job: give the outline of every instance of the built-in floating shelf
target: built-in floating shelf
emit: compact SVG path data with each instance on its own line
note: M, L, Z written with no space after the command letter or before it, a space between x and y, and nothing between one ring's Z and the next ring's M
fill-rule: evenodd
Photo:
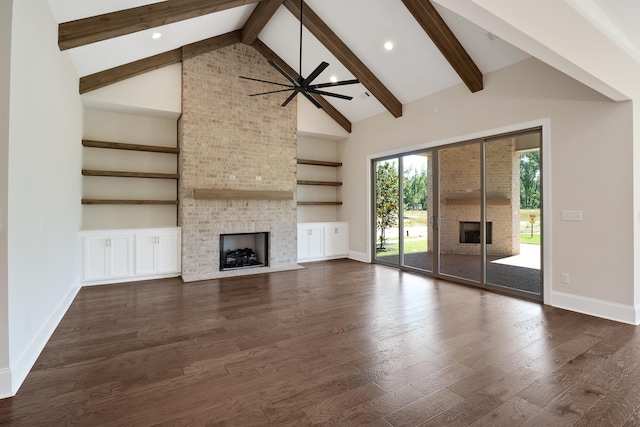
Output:
M332 186L342 186L342 182L326 181L320 181L302 180L298 180L297 183L299 185L311 185Z
M82 199L82 204L85 205L178 205L178 200L130 200L108 199Z
M293 200L294 196L293 191L278 191L266 190L262 191L258 190L242 190L220 189L194 189L194 199L203 200Z
M172 154L179 154L180 150L176 147L168 147L121 143L82 139L82 145L86 147L110 149L150 152Z
M298 207L299 206L310 206L315 205L322 206L341 205L342 205L342 201L330 202L308 202L301 201L297 202Z
M297 159L297 163L299 164L312 165L321 166L338 167L342 166L342 163L338 162L323 161L306 159Z
M480 198L445 198L445 205L463 205L467 206L480 204ZM486 201L487 205L511 205L511 198L487 198Z
M82 169L82 175L87 176L112 177L139 178L167 179L178 179L180 175L176 174L159 173L137 172L115 171L98 170L94 170Z

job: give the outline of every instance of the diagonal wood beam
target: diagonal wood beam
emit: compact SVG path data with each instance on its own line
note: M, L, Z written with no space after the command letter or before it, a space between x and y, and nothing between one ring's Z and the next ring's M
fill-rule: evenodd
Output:
M168 0L166 1L91 17L59 24L58 34L59 38L58 42L60 49L64 50L160 26L221 11L232 8L261 1L262 0Z
M283 2L285 0L264 0L258 4L251 15L246 22L242 30L242 43L250 45L255 41L259 34Z
M303 22L306 28L339 60L396 118L402 116L402 104L358 58L320 18L312 9L308 7L305 2ZM300 4L294 0L285 0L284 4L291 13L299 19L300 15Z
M473 92L479 91L483 89L483 77L481 72L444 20L429 0L401 0L404 4L431 39L470 90Z
M80 78L79 87L80 94L84 93L115 83L144 73L150 71L182 61L182 51L180 48L157 55L110 69Z
M241 30L237 30L222 35L184 46L180 48L137 61L113 68L87 76L80 78L80 92L81 94L118 82L144 73L188 59L201 54L235 44L240 41L241 34Z
M182 47L182 60L189 59L202 54L220 49L240 42L242 32L241 30L237 30L201 41L186 45Z
M251 45L266 59L274 62L292 77L294 76L299 77L298 73L268 47L259 39L256 39ZM351 134L352 123L344 116L331 104L322 96L314 94L310 94L322 107L324 111L344 129Z

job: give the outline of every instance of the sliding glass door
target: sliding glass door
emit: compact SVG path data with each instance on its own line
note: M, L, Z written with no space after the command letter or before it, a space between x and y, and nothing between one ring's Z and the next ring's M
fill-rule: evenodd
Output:
M443 148L438 150L438 176L440 197L439 214L440 221L439 234L439 273L461 279L481 283L481 265L480 258L482 254L481 211L481 163L482 145L478 142L472 143Z
M402 171L402 203L403 211L402 220L403 266L414 268L426 271L433 271L433 234L430 228L433 222L432 172L432 153L427 151L401 156Z
M433 271L433 259L434 235L432 227L434 223L432 188L432 153L428 150L380 160L373 162L375 213L376 232L375 259L380 262L397 266L402 266L427 271Z
M486 213L487 221L492 223L493 241L486 246L486 284L507 290L514 290L534 295L541 295L541 206L541 182L542 176L540 150L540 131L534 131L485 141L486 181Z
M405 269L419 270L436 276L534 299L542 299L541 255L542 229L541 206L542 196L541 129L533 129L517 133L455 144L374 160L372 164L375 235L375 261Z

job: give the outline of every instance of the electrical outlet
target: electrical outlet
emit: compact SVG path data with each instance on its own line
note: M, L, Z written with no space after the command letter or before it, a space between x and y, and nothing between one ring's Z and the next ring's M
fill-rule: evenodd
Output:
M236 176L234 175L230 175L229 178L231 180L235 180L236 178Z
M255 179L257 181L261 181L262 179L262 177L260 176L256 176Z
M561 283L565 284L569 284L570 282L570 278L568 273L561 273Z

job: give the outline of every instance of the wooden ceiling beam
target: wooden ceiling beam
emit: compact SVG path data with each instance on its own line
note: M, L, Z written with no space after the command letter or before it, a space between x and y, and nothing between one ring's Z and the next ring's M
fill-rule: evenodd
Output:
M237 30L201 41L186 45L182 47L182 60L189 59L202 54L220 49L237 43L241 41L242 30Z
M306 28L339 60L391 113L396 118L402 116L402 104L366 66L326 24L322 20L305 2L304 11L303 22ZM291 13L298 19L300 18L300 5L298 1L294 0L285 0L284 4Z
M118 82L144 73L188 59L201 54L222 48L240 42L241 30L237 30L222 35L184 46L180 48L137 61L113 68L80 78L80 92L81 94Z
M241 42L250 45L257 39L259 34L283 2L285 0L264 0L258 4L251 15L246 22L242 30L242 35Z
M156 69L180 62L182 59L182 49L178 48L167 52L110 69L80 78L79 87L80 94L84 93L115 83Z
M291 76L299 76L298 72L291 67L274 52L259 39L255 39L251 45L266 59L272 61L282 68L285 72ZM350 121L322 96L315 94L310 94L322 107L325 112L344 129L351 134L352 125Z
M483 89L483 78L482 73L464 48L441 16L429 0L402 0L403 3L457 73L472 93Z
M59 24L58 35L58 42L60 49L64 50L120 36L209 14L236 7L261 1L262 0L169 0L161 2L86 18Z

